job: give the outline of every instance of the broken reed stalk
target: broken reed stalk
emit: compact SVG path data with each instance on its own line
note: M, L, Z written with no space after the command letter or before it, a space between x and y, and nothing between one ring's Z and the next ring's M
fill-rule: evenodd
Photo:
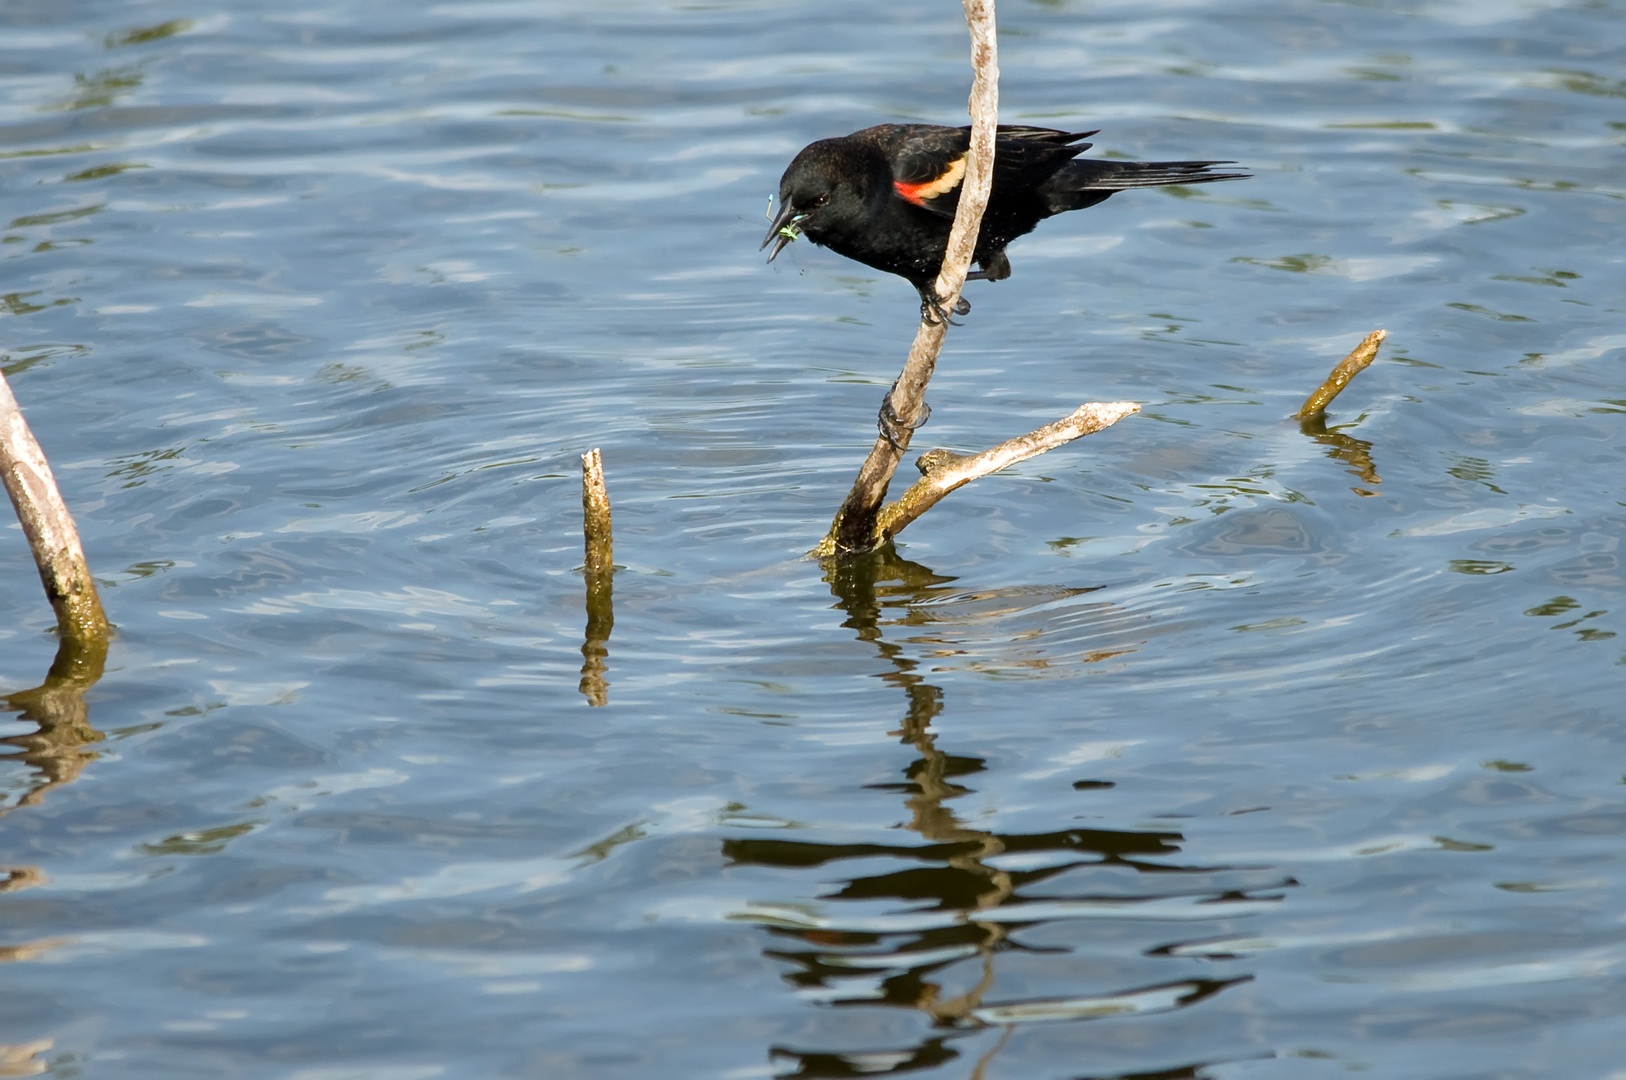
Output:
M597 447L582 455L582 501L584 521L585 569L589 575L609 571L613 565L613 544L610 506L604 478L601 454Z
M0 372L0 476L14 506L38 568L44 589L57 617L62 640L90 645L107 642L111 631L87 565L78 533L59 491L46 458L30 430L5 379Z
M1386 330L1379 329L1368 334L1354 350L1334 367L1324 382L1306 400L1301 408L1292 416L1295 420L1307 421L1318 417L1355 376L1373 362L1386 335Z
M886 537L895 536L949 493L969 482L1040 454L1078 438L1107 428L1140 409L1134 402L1086 403L1068 417L974 455L962 456L939 450L928 452L917 462L924 475L896 501L885 506L878 515L877 530Z
M584 532L587 624L581 649L583 660L579 690L593 707L608 705L608 684L605 678L608 652L607 643L614 623L612 594L613 564L613 545L610 507L599 448L582 455L582 497Z
M969 102L972 130L965 174L945 257L935 286L943 311L952 312L965 281L991 188L998 103L998 73L993 0L962 0L971 38L974 79ZM924 395L947 331L946 318L934 324L922 319L901 375L888 394L892 413L900 419L901 436L897 445L879 436L823 541L812 553L819 556L852 554L873 549L885 540L875 525L891 479L908 446L913 427L925 421Z

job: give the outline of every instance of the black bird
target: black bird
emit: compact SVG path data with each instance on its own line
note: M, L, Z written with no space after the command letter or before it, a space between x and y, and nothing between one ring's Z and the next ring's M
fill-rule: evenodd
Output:
M769 262L798 235L879 270L905 277L920 291L923 318L932 322L948 318L934 285L942 263L965 172L971 129L919 124L885 124L807 145L793 160L780 180L780 208L761 247L772 245ZM1140 162L1075 158L1092 144L1079 141L1095 133L1001 124L997 129L992 190L973 256L979 267L968 279L1002 280L1012 273L1004 248L1054 214L1094 206L1117 192L1133 188L1204 183L1245 178L1248 173L1208 171L1226 161ZM970 304L961 297L954 313L968 313Z

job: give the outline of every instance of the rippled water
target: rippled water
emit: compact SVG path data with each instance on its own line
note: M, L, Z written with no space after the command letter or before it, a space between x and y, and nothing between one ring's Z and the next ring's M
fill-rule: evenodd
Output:
M54 464L120 632L81 722L3 714L0 1075L408 1080L435 1077L1315 1078L1626 1077L1622 582L1626 6L1553 0L1004 3L1002 119L1101 130L1095 153L1243 161L1247 183L1124 194L1013 245L1011 281L971 286L974 313L948 340L923 445L976 450L1099 399L1143 402L1140 416L952 495L886 556L834 571L804 560L854 473L916 320L911 288L803 243L763 266L764 198L801 144L886 119L958 121L970 80L956 4L204 4L6 0L0 22L0 362ZM0 691L38 686L52 661L51 617L18 532L0 535ZM602 445L617 524L613 609L584 609L576 455ZM1385 350L1314 428L1283 420L1363 333L1385 326Z

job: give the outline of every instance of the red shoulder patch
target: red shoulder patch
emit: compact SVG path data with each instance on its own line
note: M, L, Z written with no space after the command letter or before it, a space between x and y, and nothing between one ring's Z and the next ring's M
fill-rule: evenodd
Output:
M944 172L934 179L918 183L894 182L894 188L901 197L917 206L924 206L928 200L937 198L949 193L959 186L963 179L966 167L966 156L962 154L951 162Z

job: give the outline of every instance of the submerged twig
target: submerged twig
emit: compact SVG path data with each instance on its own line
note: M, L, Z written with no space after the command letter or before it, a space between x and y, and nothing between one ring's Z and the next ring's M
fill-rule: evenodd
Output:
M19 517L48 598L56 614L62 639L88 643L106 641L111 631L87 565L77 530L59 491L46 458L30 430L5 379L0 372L0 476Z
M1386 330L1380 329L1369 333L1354 350L1334 367L1326 379L1316 391L1309 396L1293 418L1303 421L1312 419L1323 413L1327 407L1355 376L1373 362L1386 335Z
M935 287L943 311L953 311L966 279L991 187L998 104L998 73L993 0L962 0L971 37L974 78L969 104L972 128L967 164L948 246ZM896 443L884 436L878 438L816 554L848 554L869 550L882 542L875 523L891 479L908 446L912 430L925 420L924 395L947 331L947 318L932 322L922 319L903 370L887 397L892 415L898 418Z
M923 476L896 501L885 506L879 513L876 528L883 539L891 539L952 491L974 480L1110 426L1140 409L1134 402L1086 403L1067 417L975 455L963 456L937 450L922 456L919 463Z
M607 666L607 642L614 624L612 595L613 545L610 507L599 448L595 448L583 455L582 496L584 531L587 624L581 649L583 660L579 689L591 706L606 706L608 684L604 677Z

